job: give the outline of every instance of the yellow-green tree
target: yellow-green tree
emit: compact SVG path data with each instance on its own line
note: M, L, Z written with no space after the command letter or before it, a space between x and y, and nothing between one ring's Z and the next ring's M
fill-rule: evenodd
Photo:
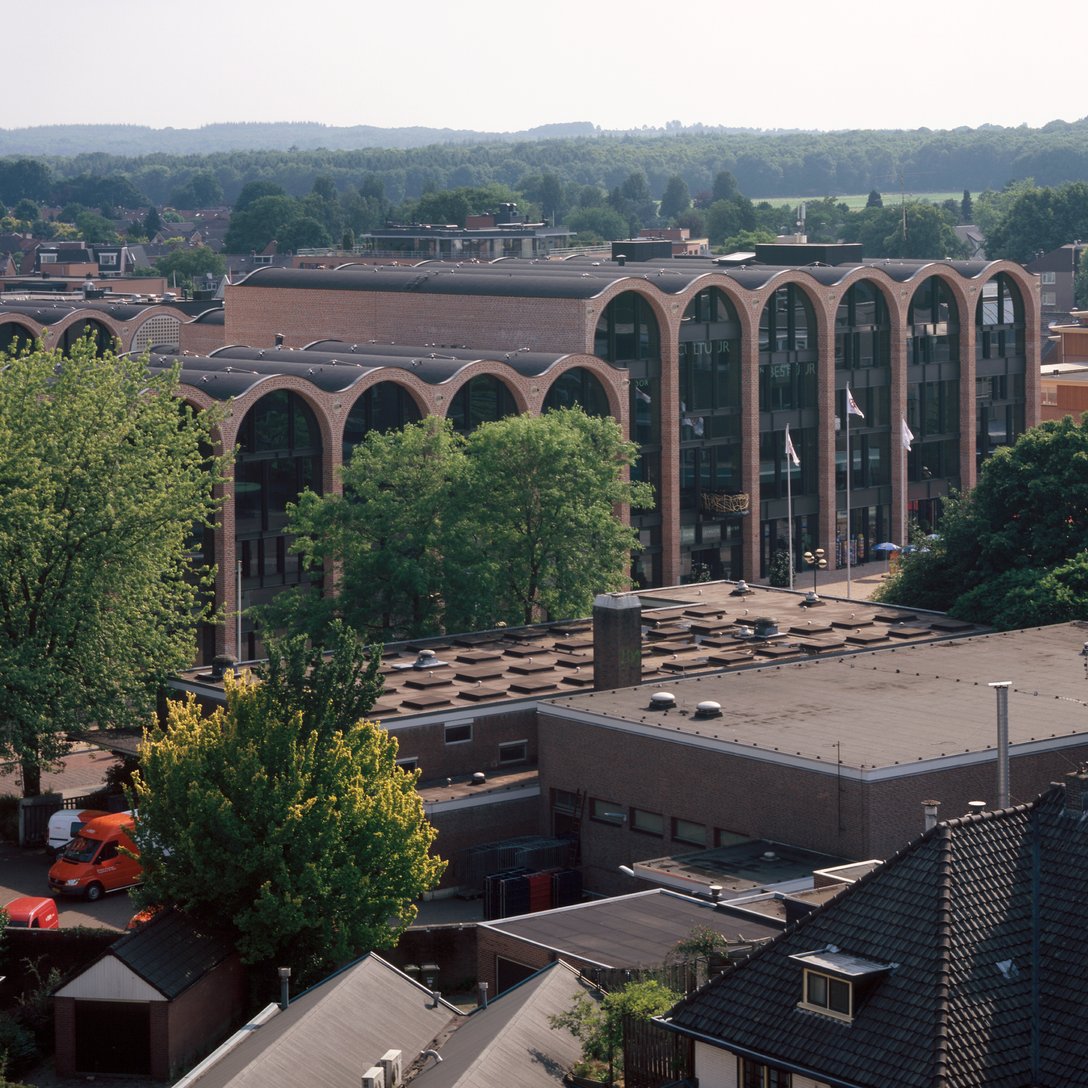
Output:
M228 681L226 706L206 717L194 701L171 703L166 727L146 734L142 769L134 779L138 809L136 834L145 871L141 901L176 906L208 925L233 933L244 962L291 966L305 978L363 952L392 945L416 914L415 899L437 883L446 863L430 853L435 833L426 818L416 786L417 774L404 772L396 763L397 743L378 724L365 720L332 723L328 703L311 700L305 707L283 697L283 686L244 678ZM309 686L311 693L333 689L320 679Z

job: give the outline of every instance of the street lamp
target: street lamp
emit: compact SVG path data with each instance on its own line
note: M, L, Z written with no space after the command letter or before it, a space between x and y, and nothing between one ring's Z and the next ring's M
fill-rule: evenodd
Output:
M815 595L817 584L817 571L826 569L827 563L824 550L816 547L815 551L806 551L803 555L803 561L812 567L813 573L813 592Z

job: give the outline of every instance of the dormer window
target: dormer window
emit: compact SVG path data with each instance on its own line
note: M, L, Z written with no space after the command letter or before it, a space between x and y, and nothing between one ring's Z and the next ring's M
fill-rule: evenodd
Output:
M804 983L802 1007L849 1019L853 1018L853 988L850 982L815 971L805 969L804 974Z
M860 1005L872 988L895 965L872 961L844 953L832 945L826 949L790 956L803 967L801 1000L797 1003L799 1008L849 1022L853 1020Z

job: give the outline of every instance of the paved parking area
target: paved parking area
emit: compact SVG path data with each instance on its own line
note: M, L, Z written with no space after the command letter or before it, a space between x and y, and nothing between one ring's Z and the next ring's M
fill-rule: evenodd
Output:
M51 894L47 880L47 874L52 862L43 849L23 849L9 843L2 843L0 847L0 906L19 896L47 896ZM61 927L86 926L123 930L135 911L127 891L119 891L106 896L97 903L91 904L81 899L57 897Z

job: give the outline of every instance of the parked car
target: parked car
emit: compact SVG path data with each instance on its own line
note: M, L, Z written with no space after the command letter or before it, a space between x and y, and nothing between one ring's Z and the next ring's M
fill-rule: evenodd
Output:
M51 857L55 857L61 850L79 834L83 826L91 820L109 814L106 810L86 809L81 810L69 809L62 809L49 816L46 850Z
M65 895L82 895L92 902L101 898L105 893L134 886L142 882L142 871L138 857L138 850L131 836L134 825L134 814L128 811L99 817L88 822L77 837L61 852L48 873L50 889Z
M56 903L53 898L24 896L12 900L3 907L7 915L7 926L15 928L46 929L59 929L59 916Z

